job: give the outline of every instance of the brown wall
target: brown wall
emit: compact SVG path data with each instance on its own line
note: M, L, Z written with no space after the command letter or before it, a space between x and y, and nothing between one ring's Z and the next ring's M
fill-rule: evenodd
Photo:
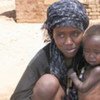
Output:
M17 22L25 22L32 23L32 22L36 23L40 23L44 22L44 21L46 18L46 13L47 7L55 1L59 1L57 0L16 0L16 18ZM100 19L100 0L78 0L83 3L84 3L88 13L90 19Z
M87 11L90 19L100 19L100 4L94 5L96 4L89 4L87 8Z

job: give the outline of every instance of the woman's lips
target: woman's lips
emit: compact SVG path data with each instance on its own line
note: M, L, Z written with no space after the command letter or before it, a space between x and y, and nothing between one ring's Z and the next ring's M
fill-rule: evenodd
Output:
M71 53L72 53L77 50L75 49L66 49L66 52Z

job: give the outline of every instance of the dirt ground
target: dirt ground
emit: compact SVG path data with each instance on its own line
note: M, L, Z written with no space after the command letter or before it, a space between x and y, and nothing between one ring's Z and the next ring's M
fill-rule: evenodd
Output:
M17 23L14 21L15 15L14 11L15 9L15 1L13 0L0 0L0 100L9 100L9 99L15 88L20 78L26 67L29 62L39 49L45 45L43 42L43 32L41 29L41 23L37 24L36 23L32 24L26 23Z
M26 67L29 62L39 49L43 47L45 44L43 41L43 32L41 29L42 23L36 23L32 24L26 23L17 23L14 21L15 17L15 11L14 13L15 7L15 0L0 0L0 100L9 100L9 99L15 88L22 74L26 68ZM93 24L94 23L99 23L100 21L96 20L95 20L90 22Z

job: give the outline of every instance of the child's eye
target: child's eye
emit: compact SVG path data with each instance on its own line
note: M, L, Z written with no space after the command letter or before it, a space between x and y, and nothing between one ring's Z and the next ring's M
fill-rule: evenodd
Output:
M100 54L100 51L95 51L95 54Z

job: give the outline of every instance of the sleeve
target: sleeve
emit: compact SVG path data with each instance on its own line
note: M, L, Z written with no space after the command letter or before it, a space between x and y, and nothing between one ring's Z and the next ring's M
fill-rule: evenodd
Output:
M46 66L48 66L48 65L47 61L46 56L43 50L40 52L38 52L38 53L31 61L27 67L24 73L17 86L13 94L10 99L11 100L32 100L32 95L33 91L32 91L36 82L41 76L42 75L45 73L46 73Z

